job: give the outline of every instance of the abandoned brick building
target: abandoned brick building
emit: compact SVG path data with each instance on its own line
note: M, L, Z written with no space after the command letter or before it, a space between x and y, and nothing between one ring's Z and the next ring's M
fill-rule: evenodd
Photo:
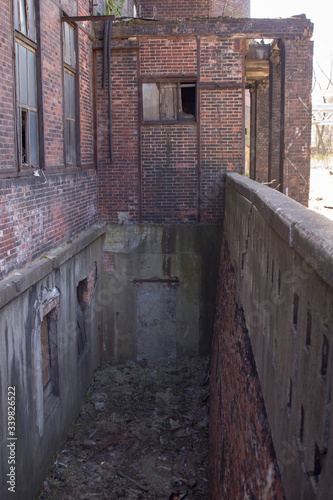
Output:
M40 487L47 465L77 413L94 370L102 360L115 361L168 358L212 352L210 432L210 499L262 498L269 473L269 494L288 499L328 499L332 488L333 444L331 401L333 309L332 223L306 209L309 187L311 113L312 23L303 15L285 19L251 19L249 0L127 0L122 7L122 18L105 17L103 0L0 0L2 18L0 45L1 68L0 165L1 218L0 223L0 350L1 418L0 498L10 498L8 388L15 388L15 485L17 498L32 499ZM149 321L150 310L154 309L154 321Z

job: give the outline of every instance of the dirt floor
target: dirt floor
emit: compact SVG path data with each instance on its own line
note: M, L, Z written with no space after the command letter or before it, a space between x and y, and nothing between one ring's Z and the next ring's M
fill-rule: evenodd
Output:
M83 500L94 499L156 500L207 499L208 425L208 387L206 379L209 357L193 357L188 359L151 364L146 361L115 366L104 364L96 372L77 419L69 432L67 440L54 458L38 500Z
M313 155L311 162L310 187L309 204L309 208L333 220L333 154L323 156L321 155Z

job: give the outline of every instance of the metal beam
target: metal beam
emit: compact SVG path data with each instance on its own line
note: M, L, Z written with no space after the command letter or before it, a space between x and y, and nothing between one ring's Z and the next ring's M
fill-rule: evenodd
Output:
M61 22L70 22L91 21L107 21L114 20L116 16L110 15L98 15L94 16L76 16L72 17L64 16L61 17Z

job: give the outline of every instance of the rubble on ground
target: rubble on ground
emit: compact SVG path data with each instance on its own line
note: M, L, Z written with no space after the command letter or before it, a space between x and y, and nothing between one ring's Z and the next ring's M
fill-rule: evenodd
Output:
M39 500L84 500L93 499L156 500L207 499L208 433L208 387L206 377L209 357L192 357L184 359L151 363L145 360L114 366L104 363L96 373L84 401L79 416L70 430L66 441L50 466Z

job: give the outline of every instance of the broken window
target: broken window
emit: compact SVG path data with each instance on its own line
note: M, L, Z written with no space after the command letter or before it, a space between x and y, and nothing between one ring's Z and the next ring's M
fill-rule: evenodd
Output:
M36 34L35 11L35 5L34 7L35 0L14 0L14 26L16 30L31 40L35 42L36 40Z
M39 163L38 138L37 99L36 68L36 52L37 48L36 41L35 0L14 0L14 25L16 33L15 47L16 65L16 88L17 110L17 123L19 162L22 165L26 164L36 167Z
M74 27L66 22L63 25L63 47L64 69L64 84L65 106L65 137L66 159L67 164L76 164L76 98L76 46L75 39L76 32Z
M34 48L25 44L20 40L16 40L15 46L16 50L16 67L17 107L18 119L19 145L20 159L22 164L28 164L33 166L37 166L39 162L38 147L37 92L36 79L36 54Z
M143 121L194 121L196 118L196 82L157 82L155 83L143 83L142 89L143 101Z

